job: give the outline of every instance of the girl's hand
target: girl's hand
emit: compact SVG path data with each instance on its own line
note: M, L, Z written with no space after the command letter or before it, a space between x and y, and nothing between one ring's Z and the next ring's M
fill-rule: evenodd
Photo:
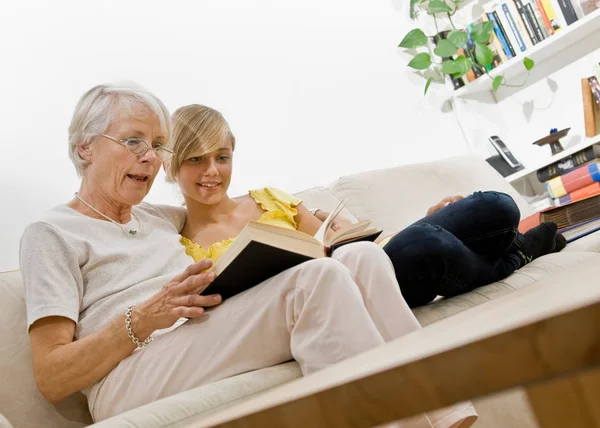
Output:
M464 199L464 196L458 195L454 196L446 197L445 198L440 201L440 202L433 206L428 209L426 215L428 216L438 211L446 206L451 203Z

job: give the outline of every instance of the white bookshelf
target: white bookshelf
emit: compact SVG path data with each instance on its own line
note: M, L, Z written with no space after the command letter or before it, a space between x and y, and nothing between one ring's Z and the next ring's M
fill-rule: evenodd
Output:
M572 146L555 155L546 157L542 157L533 162L528 165L524 165L524 169L504 178L510 183L513 183L531 174L535 174L540 169L564 158L588 147L596 143L600 143L600 135L592 138L588 138L579 143ZM549 151L549 147L546 147Z
M553 58L558 55L564 50L600 30L600 9L599 9L582 18L527 50L518 54L517 56L489 72L492 78L487 75L481 76L475 80L452 92L454 97L464 97L471 94L487 91L491 91L492 79L498 75L503 75L508 83L513 82L518 83L525 80L527 72L523 64L524 57L529 57L535 62L536 66L541 64L545 61Z

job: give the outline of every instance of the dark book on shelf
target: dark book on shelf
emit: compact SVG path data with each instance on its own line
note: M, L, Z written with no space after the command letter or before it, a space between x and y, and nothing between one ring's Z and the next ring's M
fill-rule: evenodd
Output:
M538 41L539 42L543 41L546 37L546 33L542 29L539 21L531 3L524 4L525 11L531 23Z
M493 24L496 36L500 43L505 54L508 59L515 57L515 52L512 46L504 28L496 11L487 13L488 20Z
M578 18L574 8L570 0L557 0L558 3L566 23L570 25L578 20Z
M597 143L562 159L538 170L536 174L539 181L543 183L551 179L572 171L583 165L600 158L600 143Z

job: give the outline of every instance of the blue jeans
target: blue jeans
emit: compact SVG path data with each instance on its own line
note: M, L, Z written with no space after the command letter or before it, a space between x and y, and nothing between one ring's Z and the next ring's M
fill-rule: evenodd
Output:
M472 195L445 207L433 214L425 217L396 234L384 247L393 264L402 293L409 306L413 307L427 304L438 296L451 297L505 278L520 267L521 261L515 250L514 243L521 235L517 231L520 215L519 209L513 199L504 193L494 192L477 192Z

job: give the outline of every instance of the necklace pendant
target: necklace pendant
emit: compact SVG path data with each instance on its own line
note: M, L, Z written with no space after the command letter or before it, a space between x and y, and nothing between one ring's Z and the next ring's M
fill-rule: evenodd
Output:
M135 230L130 229L128 233L133 236L135 236L137 233L137 231Z

